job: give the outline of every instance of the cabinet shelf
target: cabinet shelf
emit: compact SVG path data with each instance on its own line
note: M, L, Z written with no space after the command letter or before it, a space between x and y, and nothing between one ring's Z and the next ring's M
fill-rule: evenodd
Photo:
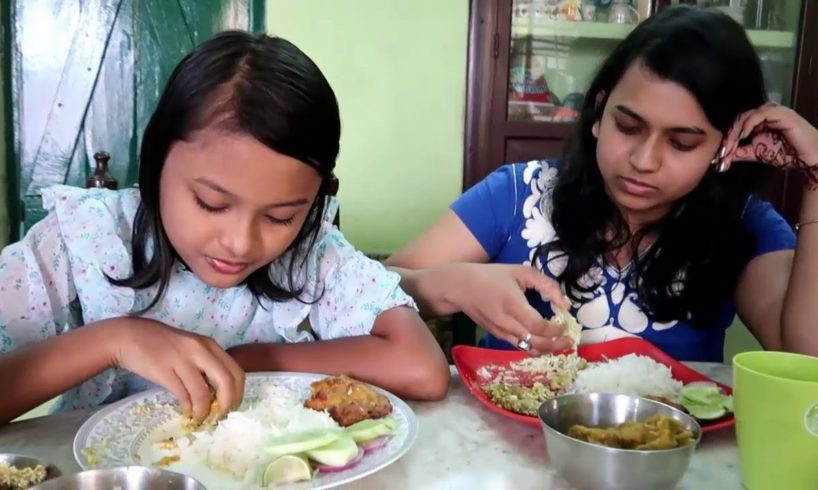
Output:
M532 20L515 20L512 24L512 38L521 38L531 36L538 38L548 37L569 38L602 39L614 40L622 39L628 35L636 24L617 24L602 22L582 22L547 20ZM788 31L747 30L748 36L753 44L757 47L778 48L791 48L795 46L795 33Z

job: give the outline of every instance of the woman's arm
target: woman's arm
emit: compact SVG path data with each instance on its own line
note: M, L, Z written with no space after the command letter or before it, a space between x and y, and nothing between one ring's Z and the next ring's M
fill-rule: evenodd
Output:
M457 215L452 210L447 210L442 218L409 245L386 260L384 265L401 275L401 286L418 304L421 314L425 318L435 318L459 312L460 308L447 295L454 290L447 286L447 279L456 279L456 271L451 271L450 265L460 263L488 263L489 255Z
M791 351L818 356L818 267L818 223L803 226L799 231L796 250L769 253L756 258L748 264L739 282L736 295L736 304L739 315L765 349ZM804 222L818 218L818 190L805 190L799 221Z
M227 350L245 371L302 371L329 374L346 374L354 378L379 386L405 398L424 400L440 400L446 395L450 376L448 364L434 337L415 311L407 306L388 309L377 317L370 335L366 335L303 343L261 343L238 346Z
M531 306L525 296L526 290L536 290L545 299L566 310L568 305L557 283L532 267L523 265L489 264L492 255L459 216L453 210L447 210L443 217L428 230L404 249L388 259L385 263L390 269L401 275L401 287L414 298L424 318L433 318L463 312L484 329L512 344L531 334L532 354L546 353L571 347L571 340L562 336L563 328L552 324ZM510 228L514 209L509 209L505 213L492 210L491 194L485 180L460 197L471 206L482 210L482 217L475 218L473 225L482 227L479 231L488 247L493 249L504 244L508 237L503 230ZM488 179L497 179L502 175L495 173ZM502 186L495 183L494 190ZM514 194L509 190L504 194Z
M741 276L736 292L736 304L739 315L765 348L786 350L814 355L818 354L818 224L809 222L818 219L818 131L791 109L773 104L767 104L741 116L726 142L728 168L731 161L754 160L780 168L801 171L806 183L799 220L804 225L799 231L795 251L782 251L761 255L750 262ZM745 140L752 135L750 144L738 146L739 140Z

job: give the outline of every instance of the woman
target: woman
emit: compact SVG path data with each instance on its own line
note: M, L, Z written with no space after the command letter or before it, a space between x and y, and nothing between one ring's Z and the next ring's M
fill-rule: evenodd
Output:
M551 305L570 309L584 327L583 343L631 335L641 336L680 360L721 361L725 331L737 313L765 348L818 354L818 335L813 335L812 319L818 316L818 302L811 301L818 280L818 132L792 110L767 103L760 62L742 27L723 13L680 7L666 10L646 20L618 45L592 82L573 137L561 162L537 162L503 166L464 194L434 226L387 263L402 275L402 286L416 298L427 317L462 311L490 332L481 344L488 347L519 348L538 354L567 348L571 344L560 327L545 320L553 314ZM754 195L772 167L801 169L807 178L798 240L778 212Z

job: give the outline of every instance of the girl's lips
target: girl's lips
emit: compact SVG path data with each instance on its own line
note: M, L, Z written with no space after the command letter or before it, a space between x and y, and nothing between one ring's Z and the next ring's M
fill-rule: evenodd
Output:
M248 267L249 263L245 262L234 262L222 260L210 257L207 257L206 260L213 269L222 274L231 274L229 275L237 274L243 271Z

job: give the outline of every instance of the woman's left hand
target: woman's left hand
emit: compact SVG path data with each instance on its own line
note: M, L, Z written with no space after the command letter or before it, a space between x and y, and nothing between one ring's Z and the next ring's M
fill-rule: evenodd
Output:
M799 169L804 172L810 186L818 188L818 130L792 109L771 103L767 103L759 108L740 114L727 136L724 143L723 169L727 170L734 161L756 161L784 169Z

